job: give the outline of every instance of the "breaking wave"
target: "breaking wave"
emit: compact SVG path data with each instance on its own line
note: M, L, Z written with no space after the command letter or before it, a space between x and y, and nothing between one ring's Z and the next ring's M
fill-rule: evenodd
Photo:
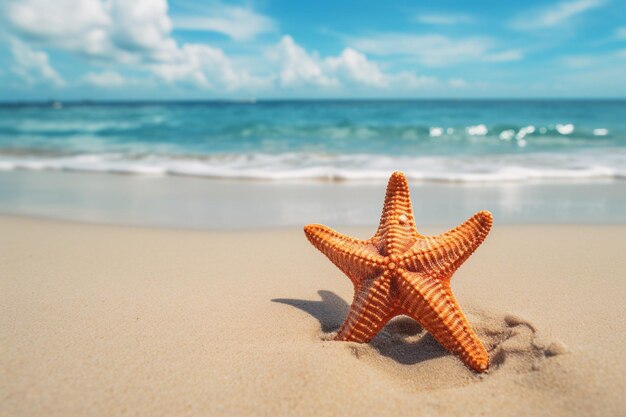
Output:
M119 153L56 155L0 154L0 170L43 170L101 172L135 175L168 175L230 179L265 180L321 180L326 181L385 180L392 171L400 170L413 180L452 182L494 182L503 181L626 178L626 150L618 148L581 152L571 152L567 154L539 153L499 155L397 157L386 155L358 154L288 153L272 154L216 154L198 157L179 157L148 154L131 156Z

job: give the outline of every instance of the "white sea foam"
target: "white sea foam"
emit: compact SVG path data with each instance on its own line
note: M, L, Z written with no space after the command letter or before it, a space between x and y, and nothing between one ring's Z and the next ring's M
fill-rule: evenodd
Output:
M507 130L502 131L499 136L499 137L501 140L510 141L515 135L515 130L511 129L507 129Z
M595 128L597 129L593 129L593 135L598 136L604 136L608 135L609 132L608 129L604 128Z
M440 127L431 127L429 130L429 135L432 137L440 137L443 133L444 129Z
M137 128L141 126L141 122L119 121L113 121L109 120L99 121L67 120L60 121L58 120L50 120L46 121L37 119L24 119L17 121L7 119L0 121L0 127L11 127L22 133L48 133L71 132L96 133L105 130L109 130L122 131Z
M566 135L568 135L574 132L574 125L572 124L557 124L556 126L556 130L557 130L559 134Z
M471 182L486 182L537 180L617 178L626 178L626 151L619 149L610 149L600 152L553 154L494 155L467 157L397 157L366 154L336 155L309 153L257 154L229 154L213 155L200 158L175 158L155 155L131 158L118 154L87 154L63 157L51 157L45 158L8 155L0 156L0 170L55 170L118 173L136 175L163 175L270 180L354 180L385 179L391 171L400 170L413 179L428 181ZM518 146L524 146L525 139L517 140Z
M514 137L518 140L523 140L526 135L531 134L535 132L535 127L531 125L520 128L520 129Z
M483 124L478 124L480 125L470 126L466 128L467 133L472 136L482 136L487 135L488 131L487 127Z

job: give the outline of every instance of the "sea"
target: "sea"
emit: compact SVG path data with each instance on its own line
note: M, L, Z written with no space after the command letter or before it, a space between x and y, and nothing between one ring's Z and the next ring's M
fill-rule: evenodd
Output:
M161 184L158 189L194 187L181 179L204 180L199 189L220 189L222 201L230 199L228 189L255 196L255 190L277 190L311 188L323 200L319 187L343 187L345 191L382 184L392 171L403 171L413 183L435 190L496 190L500 193L531 186L597 190L609 187L607 207L593 222L626 222L621 210L626 208L623 186L626 175L626 100L249 100L239 101L145 102L86 102L0 103L0 212L32 214L32 197L24 197L55 177L55 189L64 189L52 205L39 197L36 214L57 217L64 204L72 218L85 207L75 205L88 188L61 184L101 183L109 179L135 184L141 178L139 189ZM572 212L582 202L580 192L574 191L570 197L554 202ZM552 213L546 221L585 222L586 211L581 215ZM269 226L298 224L306 219L297 216L288 220L258 221L252 225ZM162 190L163 195L149 204L164 205L171 195ZM105 221L116 216L105 214L110 201L95 219ZM346 217L344 223L361 224L367 221ZM99 196L103 201L123 198L114 194ZM272 198L289 199L294 193L290 191ZM526 217L510 216L513 223ZM175 181L157 181L171 176ZM82 174L81 180L68 174ZM549 192L544 203L551 204ZM534 219L542 221L540 213Z

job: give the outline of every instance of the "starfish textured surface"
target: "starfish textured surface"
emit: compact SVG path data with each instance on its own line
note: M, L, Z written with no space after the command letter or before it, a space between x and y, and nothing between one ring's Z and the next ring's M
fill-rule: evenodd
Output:
M341 234L323 225L313 224L305 226L304 230L309 241L347 275L354 285L355 294L348 316L336 335L335 340L365 343L370 341L392 317L404 314L414 319L448 350L456 355L469 367L477 372L484 372L489 366L488 353L470 326L453 296L450 286L450 280L453 274L484 240L492 225L492 215L487 211L479 212L457 227L438 236L423 236L416 229L407 180L402 172L394 172L389 181L379 227L374 236L367 240L355 239Z

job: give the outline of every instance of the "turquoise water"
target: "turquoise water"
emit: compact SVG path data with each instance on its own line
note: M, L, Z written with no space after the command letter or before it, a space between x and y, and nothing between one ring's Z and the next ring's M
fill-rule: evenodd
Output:
M337 179L346 180L385 179L393 170L403 170L410 178L423 180L480 182L570 179L626 178L626 101L504 101L500 100L362 101L299 101L143 103L0 104L0 170L61 170L110 172L144 175L166 175L278 180L309 179Z

